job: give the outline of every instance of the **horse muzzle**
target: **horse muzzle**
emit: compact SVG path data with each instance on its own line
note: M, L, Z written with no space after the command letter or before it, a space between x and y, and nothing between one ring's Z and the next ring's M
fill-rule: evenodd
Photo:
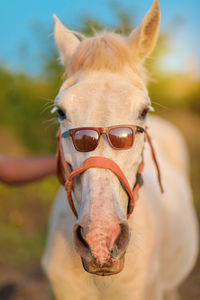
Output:
M95 262L95 260L88 263L84 258L80 258L82 259L82 263L85 270L86 271L89 273L94 274L100 276L105 276L114 275L119 273L123 270L124 264L124 260L125 262L124 255L123 257L119 259L112 259L106 264L99 266L98 263Z
M130 233L128 224L126 220L122 221L119 224L118 220L110 218L109 226L104 229L102 225L98 228L98 220L95 220L88 225L90 226L81 226L77 223L74 227L74 239L75 247L77 252L81 257L84 269L88 272L94 274L103 276L116 274L122 271L124 264L124 257L129 241L130 237Z

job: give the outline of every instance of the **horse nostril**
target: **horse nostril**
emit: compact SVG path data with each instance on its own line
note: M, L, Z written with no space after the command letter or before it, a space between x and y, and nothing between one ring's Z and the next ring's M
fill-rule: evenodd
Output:
M120 232L116 239L112 249L111 252L113 257L115 257L119 256L124 253L127 247L129 242L130 236L129 228L127 223L126 221L122 223L120 223Z
M78 224L74 226L74 237L75 247L78 253L84 258L91 259L91 255L89 246L87 242L84 238L82 233L83 229L80 225L78 225Z
M78 226L76 233L77 233L77 237L80 243L82 243L82 244L84 247L89 249L89 245L88 244L84 238L82 234L82 232L83 228L80 226Z

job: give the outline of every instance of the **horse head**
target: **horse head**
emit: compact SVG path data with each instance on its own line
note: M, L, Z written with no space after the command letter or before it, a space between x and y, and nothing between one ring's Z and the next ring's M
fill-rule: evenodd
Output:
M127 37L122 36L115 33L105 32L98 34L90 38L83 37L81 42L73 32L65 28L55 15L55 38L68 78L63 84L55 100L55 109L58 114L62 136L62 147L65 159L70 166L72 170L76 170L87 160L92 157L100 157L111 159L125 175L130 186L134 186L144 142L144 133L136 130L132 137L131 147L116 149L106 134L108 128L115 126L120 128L124 126L134 126L134 128L145 128L145 116L151 105L148 95L142 63L151 52L156 42L160 20L160 11L158 1L156 0L139 26ZM97 168L93 166L74 177L72 198L77 212L77 221L74 227L74 242L77 253L81 256L84 268L89 272L101 275L115 274L121 271L123 267L124 257L130 238L130 231L127 216L127 210L129 198L123 185L116 174L106 167ZM72 136L65 137L65 133L77 128L104 128L98 138L98 143L93 151L84 151L76 148Z

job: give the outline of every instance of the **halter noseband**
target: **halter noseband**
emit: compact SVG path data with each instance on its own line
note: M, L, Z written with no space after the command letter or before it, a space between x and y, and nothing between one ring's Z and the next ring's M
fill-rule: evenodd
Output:
M136 181L133 189L131 189L127 179L123 172L117 164L112 160L108 158L95 156L87 158L78 168L72 171L69 165L65 159L61 141L61 132L60 127L57 133L57 175L60 182L64 186L66 191L69 204L76 218L79 218L73 202L71 194L74 176L83 172L90 168L99 168L108 169L114 173L118 178L123 187L127 193L129 197L129 201L127 211L127 219L129 218L133 210L135 203L136 194L139 189L143 183L142 172L144 167L143 152L142 153L142 159L139 165L138 170L136 176ZM158 164L150 137L146 128L145 133L151 149L154 162L156 166L160 188L162 193L164 192L161 181L161 177L159 168ZM67 179L65 179L64 173L66 173Z

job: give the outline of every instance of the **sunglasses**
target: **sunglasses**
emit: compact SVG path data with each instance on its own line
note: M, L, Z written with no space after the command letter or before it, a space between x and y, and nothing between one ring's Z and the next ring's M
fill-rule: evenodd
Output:
M104 127L83 127L79 128L71 129L62 133L62 137L65 138L71 136L75 149L80 152L89 152L95 150L99 143L100 137L103 134L105 134L109 143L113 148L118 150L127 149L131 148L134 142L135 137L136 133L142 133L145 131L142 127L134 125L116 125L118 126Z

